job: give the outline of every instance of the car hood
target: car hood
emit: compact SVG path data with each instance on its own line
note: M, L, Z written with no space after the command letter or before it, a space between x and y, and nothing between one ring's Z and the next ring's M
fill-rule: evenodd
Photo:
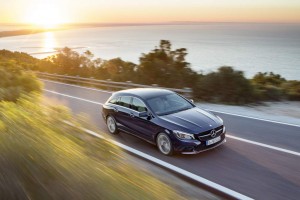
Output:
M161 116L159 117L163 120L172 124L174 128L178 127L178 129L188 131L191 133L197 133L209 130L213 128L215 128L222 125L222 121L213 114L196 107L194 107L194 108L179 112L167 115Z

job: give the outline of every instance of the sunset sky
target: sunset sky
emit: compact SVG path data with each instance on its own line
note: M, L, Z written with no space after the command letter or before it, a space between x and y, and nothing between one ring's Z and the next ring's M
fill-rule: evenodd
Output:
M47 1L39 0L0 0L0 23L21 23L44 24L77 23L118 23L144 23L159 22L182 21L217 22L300 22L300 0L153 0L149 1L135 0L51 0Z

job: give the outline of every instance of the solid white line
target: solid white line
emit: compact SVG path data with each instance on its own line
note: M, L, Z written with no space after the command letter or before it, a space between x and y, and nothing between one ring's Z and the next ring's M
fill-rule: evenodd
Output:
M97 102L81 98L65 94L49 90L45 89L42 89L45 91L51 93L56 94L67 97L83 101L99 105L104 105L101 103Z
M210 111L224 114L229 115L241 117L246 118L257 120L269 122L274 123L285 125L291 126L300 127L300 125L298 124L294 124L283 122L272 120L271 120L260 118L248 116L237 114L231 113L220 111L213 110L209 109L204 109ZM111 93L109 94L114 93L109 91L104 90L96 89L88 87L81 86L70 84L63 83L59 82L53 81L42 79L40 79L46 82L50 82L58 84L64 85L86 89L100 92Z
M271 149L278 151L283 152L290 154L297 155L295 156L300 156L300 153L298 152L285 149L269 145L262 143L249 140L241 138L227 134L226 137L229 138L237 140L248 143L263 147Z
M300 127L300 125L296 124L287 123L278 121L265 119L261 118L254 117L241 115L239 114L228 113L226 112L213 110L209 109L204 109L212 112L215 112L224 114L236 116L241 117L253 119L263 121L274 123L286 125L291 126Z
M47 82L55 83L58 84L65 85L69 86L74 87L85 89L96 91L101 92L113 94L111 93L114 93L106 90L97 89L88 87L80 86L77 85L64 83L60 82L54 81L43 79L40 78L40 80Z
M180 168L161 160L147 154L135 149L114 140L105 138L104 136L97 133L88 129L80 128L84 131L89 134L99 138L104 139L114 144L127 151L144 158L145 159L152 162L157 164L177 173L189 178L195 181L215 189L235 198L245 200L251 200L253 199L249 197L237 192L218 184L208 180L204 178Z
M300 156L300 153L298 152L293 151L281 148L266 144L253 141L249 140L234 136L227 134L227 137L233 139L234 139L251 144L252 144L263 147L283 152L290 154L297 155L295 156ZM56 92L54 91L43 89L46 91L51 93L60 95L71 98L87 102L99 105L104 105L101 103L97 102L81 98Z

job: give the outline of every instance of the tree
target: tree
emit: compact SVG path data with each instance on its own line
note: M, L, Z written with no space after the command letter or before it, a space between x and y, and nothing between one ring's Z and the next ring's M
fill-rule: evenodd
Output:
M64 48L59 50L59 53L55 55L48 58L48 60L55 64L57 66L59 74L60 73L65 74L69 74L73 75L77 73L80 69L80 67L82 59L80 58L80 54L67 47Z
M139 79L137 80L141 83L148 84L158 84L161 86L182 88L183 87L190 87L194 84L195 80L196 74L190 67L189 63L184 59L187 54L187 50L184 48L173 50L170 41L166 40L161 40L160 43L159 48L156 48L148 53L144 54L140 57L140 63L137 71Z
M136 64L129 62L124 61L120 58L116 58L106 61L104 61L98 69L96 74L97 78L104 79L110 79L116 81L134 81L136 77Z

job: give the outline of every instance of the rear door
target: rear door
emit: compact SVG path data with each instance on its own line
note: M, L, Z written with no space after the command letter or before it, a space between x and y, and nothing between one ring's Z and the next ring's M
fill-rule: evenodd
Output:
M116 119L118 127L126 131L130 131L130 132L134 131L129 128L129 124L131 121L132 120L130 116L130 107L132 99L132 97L128 96L121 96L118 100L117 105L119 106L116 106L114 112L115 110L115 115L114 115Z

